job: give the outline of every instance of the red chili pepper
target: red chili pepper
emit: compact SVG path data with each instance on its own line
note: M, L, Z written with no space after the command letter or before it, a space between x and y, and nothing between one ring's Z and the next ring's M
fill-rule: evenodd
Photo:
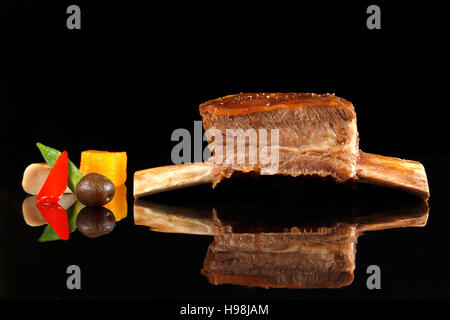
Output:
M37 202L52 203L57 203L60 199L64 193L67 187L68 165L68 156L65 150L58 158L53 166L36 199Z
M67 213L63 207L56 203L37 203L36 205L40 212L42 216L48 223L52 228L55 233L63 240L69 240L69 229Z

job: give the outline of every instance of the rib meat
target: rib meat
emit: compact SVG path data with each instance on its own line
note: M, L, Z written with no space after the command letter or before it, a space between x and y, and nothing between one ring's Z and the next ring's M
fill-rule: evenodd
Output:
M207 130L213 128L222 133L220 145L225 145L227 140L227 129L240 129L245 132L250 129L257 134L256 148L261 148L263 143L270 144L269 151L278 151L277 169L274 173L294 176L307 175L331 176L338 181L344 181L356 178L356 164L358 156L358 137L355 112L351 103L343 99L330 94L323 95L299 93L287 93L285 94L245 94L233 95L207 102L200 105L200 111L210 147L213 153L213 162L221 163L214 151L219 147L215 138ZM229 170L223 172L228 177L235 170L245 171L272 172L267 167L273 164L267 159L272 153L262 156L259 152L256 164L251 164L249 160L240 165L237 157L240 152L234 152L231 159L222 162ZM279 136L277 142L273 143L268 137L274 130L278 130ZM253 150L250 139L245 139L245 146L242 150L247 153ZM260 129L268 133L265 137L260 137ZM235 145L240 144L236 137ZM226 154L228 150L224 150L221 154Z

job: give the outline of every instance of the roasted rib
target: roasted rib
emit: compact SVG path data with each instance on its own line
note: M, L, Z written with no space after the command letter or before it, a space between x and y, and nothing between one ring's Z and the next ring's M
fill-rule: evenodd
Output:
M425 199L429 197L428 183L424 167L418 162L363 153L359 149L359 140L354 107L350 102L331 94L293 93L247 93L227 96L200 104L200 111L212 156L207 162L177 165L143 170L135 173L134 196L137 197L158 192L204 183L211 183L215 185L223 179L228 178L236 171L297 176L307 175L333 178L337 182L357 181L401 189Z

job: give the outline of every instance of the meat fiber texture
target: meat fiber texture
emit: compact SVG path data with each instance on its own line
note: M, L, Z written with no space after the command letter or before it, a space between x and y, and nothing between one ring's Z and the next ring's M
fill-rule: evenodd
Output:
M208 141L212 154L211 161L224 167L222 178L231 176L234 171L255 172L262 174L280 174L293 176L310 175L333 178L340 183L356 178L356 167L359 154L359 148L356 116L353 105L348 101L331 94L293 93L244 93L246 94L231 95L200 104L200 112ZM236 139L234 144L226 143L240 134L244 135L244 139Z
M212 284L236 284L261 287L292 288L335 288L349 285L353 280L353 273L355 266L355 258L357 234L355 227L351 225L341 224L333 228L324 228L320 231L306 234L302 233L234 234L226 234L215 237L215 241L209 246L201 273L207 277Z

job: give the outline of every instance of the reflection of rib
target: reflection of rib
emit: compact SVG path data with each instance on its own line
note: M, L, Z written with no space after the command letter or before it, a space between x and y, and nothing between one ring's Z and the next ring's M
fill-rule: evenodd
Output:
M226 233L237 233L241 234L250 233L292 233L313 234L317 235L330 233L336 225L344 223L354 224L358 232L370 231L406 227L417 227L426 226L429 208L426 201L410 204L398 209L362 216L355 216L353 212L358 212L359 208L353 209L344 209L338 217L331 211L329 216L321 219L304 221L300 215L296 217L279 215L275 216L245 220L240 219L218 218L215 209L208 210L171 206L148 202L136 199L134 205L134 220L136 225L150 226L151 230L159 232L210 235L218 235ZM329 205L322 208L318 208L317 211L331 210Z
M237 234L227 234L216 236L214 241L209 247L201 273L206 276L212 284L235 284L251 286L285 288L335 288L349 285L353 280L353 275L356 247L357 233L353 225L341 224L325 233L316 234L312 233L305 234L299 233Z
M214 242L209 246L201 273L206 276L211 284L233 284L249 286L284 288L338 288L351 284L354 277L356 244L358 236L364 231L385 229L401 227L410 227L425 226L428 216L428 206L425 201L402 209L363 217L357 217L348 222L336 220L332 226L309 229L305 228L293 228L282 233L233 233L216 236Z
M232 284L248 286L283 288L337 288L349 285L354 277L356 245L358 236L367 231L406 227L420 227L426 225L429 209L426 202L420 202L395 210L363 216L356 216L350 212L338 217L331 212L329 217L315 221L302 221L300 217L294 220L281 217L272 221L242 220L230 220L218 219L214 209L213 212L160 205L137 200L134 207L136 224L150 226L152 230L163 232L175 232L216 236L208 249L201 272L213 284ZM358 209L349 211L357 212Z
M416 203L405 208L403 208L393 211L373 214L369 216L356 218L356 222L358 223L358 231L362 232L367 231L372 231L396 228L409 227L422 227L426 225L428 219L429 209L428 203L425 201Z

